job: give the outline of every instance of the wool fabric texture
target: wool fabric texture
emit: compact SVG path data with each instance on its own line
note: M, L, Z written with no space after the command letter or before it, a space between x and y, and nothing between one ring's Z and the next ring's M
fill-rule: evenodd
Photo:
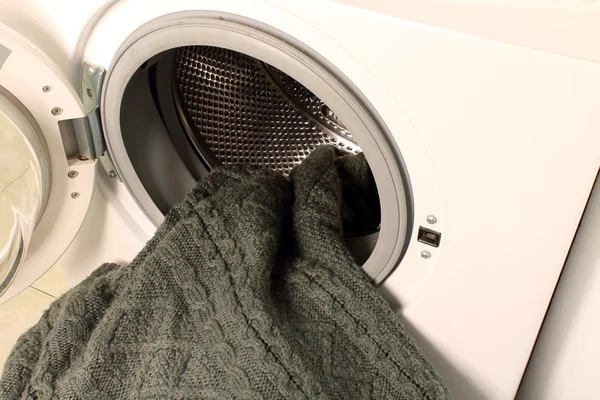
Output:
M105 264L51 305L39 322L19 339L4 367L0 388L1 399L395 399L447 399L450 395L436 372L365 274L354 261L344 242L342 215L357 214L343 209L361 201L343 201L342 192L357 193L372 180L364 156L341 156L331 147L317 148L287 179L277 173L249 166L225 166L214 171L166 215L165 221L137 257L129 265Z

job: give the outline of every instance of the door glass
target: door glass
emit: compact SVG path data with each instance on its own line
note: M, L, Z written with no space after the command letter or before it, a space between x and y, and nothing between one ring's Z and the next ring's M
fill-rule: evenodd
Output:
M24 259L26 251L42 207L42 199L43 199L40 164L29 142L21 130L6 116L0 112L0 295L7 288Z

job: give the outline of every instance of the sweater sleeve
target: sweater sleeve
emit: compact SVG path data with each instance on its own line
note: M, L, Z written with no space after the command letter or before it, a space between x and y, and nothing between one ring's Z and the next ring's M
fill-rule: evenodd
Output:
M79 327L65 326L70 323L75 323L74 319L65 317L78 311L94 316L101 316L108 303L107 295L116 280L114 275L120 270L119 264L104 264L81 283L52 303L37 323L19 338L6 362L0 384L0 399L15 399L26 398L35 392L47 394L53 390L49 386L50 376L37 376L36 371L49 371L53 375L57 375L69 367L70 360L59 356L65 353L56 350L72 342L74 336L89 335L94 326ZM73 304L80 304L79 310L74 310ZM88 321L95 320L88 317ZM84 339L79 336L78 340Z

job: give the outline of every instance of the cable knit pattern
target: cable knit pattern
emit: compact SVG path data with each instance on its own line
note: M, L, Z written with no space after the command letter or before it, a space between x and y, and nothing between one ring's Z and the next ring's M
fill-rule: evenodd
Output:
M20 338L7 361L0 385L2 399L395 399L449 399L443 383L383 299L354 261L344 244L340 212L342 197L341 165L366 172L366 162L340 158L333 148L322 146L293 171L290 180L267 170L244 166L227 166L214 171L168 214L162 226L135 259L127 267L108 263L51 305L38 323Z

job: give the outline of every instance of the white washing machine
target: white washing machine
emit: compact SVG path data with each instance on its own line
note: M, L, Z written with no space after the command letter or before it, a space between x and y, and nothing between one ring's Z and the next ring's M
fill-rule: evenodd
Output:
M600 49L591 38L600 36L600 9L594 2L574 1L399 1L175 0L153 3L143 1L1 0L0 5L0 185L2 302L33 283L58 261L69 274L65 277L73 286L103 261L128 261L151 236L167 210L206 172L206 144L195 142L211 122L223 124L239 116L220 112L219 81L207 93L184 92L182 84L204 77L193 68L208 52L215 64L209 72L219 76L221 57L232 57L262 68L281 92L294 99L277 76L310 93L319 106L311 121L333 135L326 139L340 147L358 146L365 154L378 187L381 216L379 228L358 245L367 249L363 266L435 364L456 399L513 399L600 166ZM228 144L208 144L213 156L227 163ZM207 123L195 115L200 104L213 111ZM293 104L295 111L308 112L301 99Z

